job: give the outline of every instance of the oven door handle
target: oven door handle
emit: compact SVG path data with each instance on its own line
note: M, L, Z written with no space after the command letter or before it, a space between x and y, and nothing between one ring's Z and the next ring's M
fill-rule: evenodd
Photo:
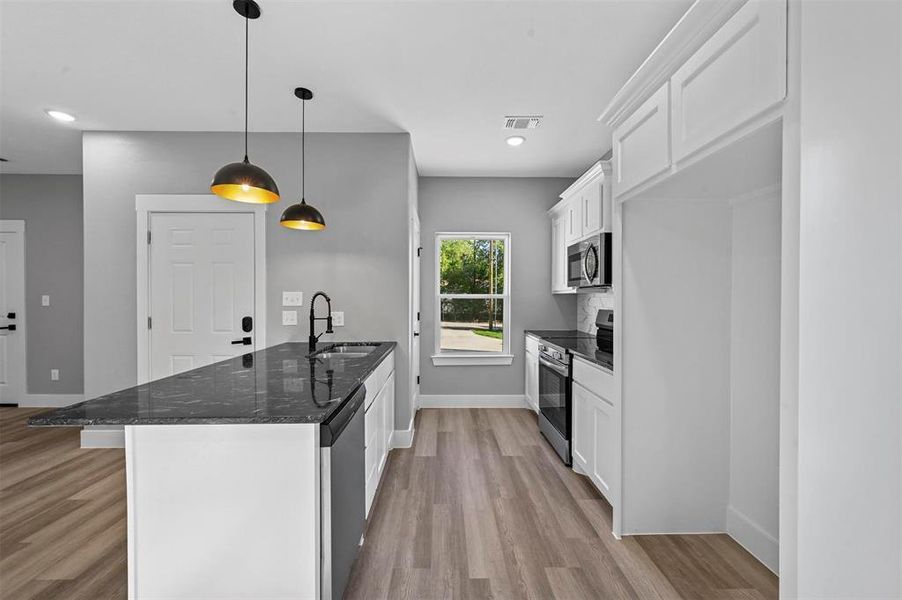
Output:
M565 377L569 375L568 369L564 366L553 362L541 355L539 355L539 360L540 364L551 369L561 375Z

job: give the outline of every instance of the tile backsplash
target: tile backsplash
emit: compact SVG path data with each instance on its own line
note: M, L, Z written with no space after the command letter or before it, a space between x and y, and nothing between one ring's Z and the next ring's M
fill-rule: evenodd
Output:
M577 330L595 335L596 331L595 321L598 309L614 309L614 298L613 291L609 291L598 292L578 293L577 298L577 322L576 326Z

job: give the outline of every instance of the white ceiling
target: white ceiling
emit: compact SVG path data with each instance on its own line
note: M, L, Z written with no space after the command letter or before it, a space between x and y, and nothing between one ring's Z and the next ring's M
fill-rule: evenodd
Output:
M690 0L450 2L425 0L402 2L361 2L260 0L264 16L251 24L251 67L250 124L252 131L298 131L300 105L291 92L298 84L312 88L316 97L307 106L308 130L340 132L410 132L421 175L488 176L575 176L610 148L610 131L595 120L608 101L691 4ZM243 127L243 20L232 10L230 0L148 1L2 0L0 12L0 155L10 160L1 171L21 173L78 173L81 169L80 130L235 131ZM542 114L545 118L540 128L524 133L528 141L516 149L506 146L502 118L508 114ZM79 117L74 124L59 124L43 114L47 107L70 111Z

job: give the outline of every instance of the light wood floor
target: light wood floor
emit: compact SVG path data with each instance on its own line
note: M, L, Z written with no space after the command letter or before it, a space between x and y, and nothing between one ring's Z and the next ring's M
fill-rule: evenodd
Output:
M727 536L652 536L615 540L610 534L610 508L586 480L563 466L538 434L534 415L524 410L423 409L418 414L415 448L393 450L346 597L352 599L526 598L574 600L604 598L670 598L754 600L777 597L777 579ZM0 408L0 599L95 599L126 598L125 499L124 459L122 450L80 450L78 429L28 429L24 423L33 410Z
M777 598L777 578L726 535L628 537L619 542L611 534L611 508L588 481L563 465L538 432L535 415L527 410L425 409L418 412L414 448L393 450L373 511L362 552L358 558L346 599L465 598L556 599L679 598L726 600Z

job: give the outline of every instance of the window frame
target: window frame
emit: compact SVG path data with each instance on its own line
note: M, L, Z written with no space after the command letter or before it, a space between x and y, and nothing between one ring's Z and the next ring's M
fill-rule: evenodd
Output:
M510 351L511 339L511 261L511 234L507 232L436 232L434 238L435 249L434 264L435 273L434 280L434 352L431 358L434 366L487 366L510 365L514 358ZM503 267L504 287L501 294L441 294L441 243L449 240L498 240L504 242L504 262ZM500 299L503 303L503 327L502 350L498 352L441 351L441 299Z

